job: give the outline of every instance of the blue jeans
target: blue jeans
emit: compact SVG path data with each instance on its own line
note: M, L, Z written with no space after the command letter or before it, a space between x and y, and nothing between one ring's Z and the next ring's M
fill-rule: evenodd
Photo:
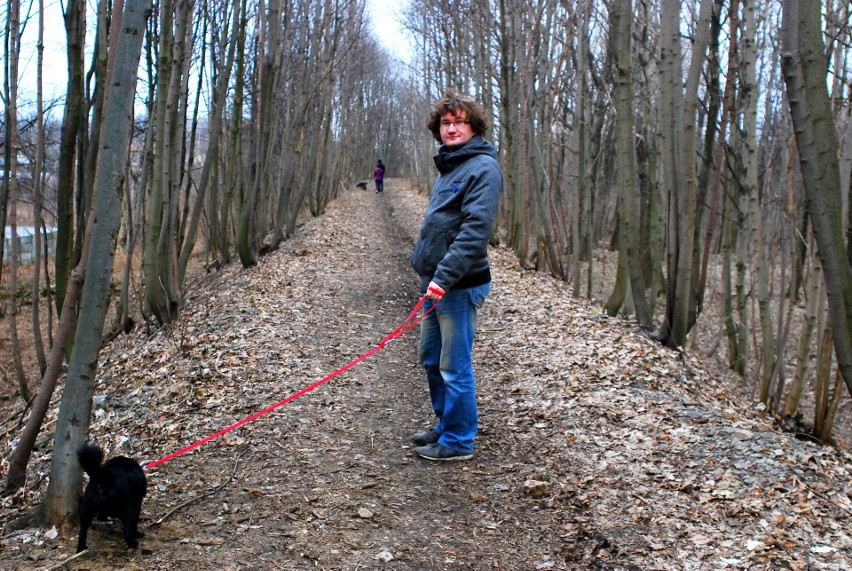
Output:
M432 406L437 418L436 431L440 436L438 441L441 445L461 453L472 453L474 437L478 427L478 420L472 354L478 312L490 290L490 283L474 287L448 290L436 309L421 321L421 332L419 357L426 370ZM422 307L427 312L435 303L427 299Z
M383 180L375 180L376 191L379 192L383 192Z

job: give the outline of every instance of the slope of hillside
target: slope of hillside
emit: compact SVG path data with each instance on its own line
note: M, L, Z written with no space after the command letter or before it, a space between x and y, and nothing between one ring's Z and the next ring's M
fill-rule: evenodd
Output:
M414 456L408 437L431 422L425 379L416 361L417 329L314 390L236 430L150 470L139 549L124 548L119 525L97 522L89 537L90 552L67 565L75 569L398 569L552 570L561 569L849 569L852 558L852 457L846 452L813 444L774 430L767 419L690 356L663 349L626 320L605 318L597 307L572 298L566 284L519 268L510 251L494 248L494 288L480 315L476 357L481 426L475 458L465 463L431 464ZM198 278L191 288L180 321L164 331L138 331L114 341L102 354L91 437L110 452L151 462L207 436L316 382L373 348L408 316L418 299L417 280L407 263L426 200L391 179L383 195L357 190L344 192L322 217L306 222L295 237L248 271L234 265ZM45 569L72 555L76 542L47 530L5 531L0 546L0 569ZM3 525L37 504L45 489L51 442L43 437L26 489L0 504ZM16 428L7 425L0 466L4 477Z

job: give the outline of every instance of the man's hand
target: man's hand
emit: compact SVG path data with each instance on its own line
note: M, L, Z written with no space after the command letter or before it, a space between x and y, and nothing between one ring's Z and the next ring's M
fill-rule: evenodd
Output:
M445 294L445 290L433 281L429 283L426 294L425 293L425 298L438 302L442 299Z

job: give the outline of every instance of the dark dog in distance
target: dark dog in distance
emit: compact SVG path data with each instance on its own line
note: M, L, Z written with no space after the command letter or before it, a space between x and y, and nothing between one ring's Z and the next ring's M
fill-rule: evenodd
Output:
M117 456L103 463L103 451L97 446L88 444L81 447L77 453L80 465L90 478L83 495L80 512L80 528L77 549L78 553L86 549L88 529L96 516L99 521L105 521L109 517L120 519L123 524L123 535L128 547L135 549L138 545L137 539L144 536L138 530L138 523L143 499L147 491L146 477L140 465L132 459L122 456Z
M362 190L366 190L367 188L368 182L366 181L361 181L356 184L357 188L361 189Z

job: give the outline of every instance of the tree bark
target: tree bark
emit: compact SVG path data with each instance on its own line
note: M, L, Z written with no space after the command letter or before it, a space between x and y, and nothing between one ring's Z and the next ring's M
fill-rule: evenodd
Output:
M839 163L837 157L838 142L825 80L827 65L821 27L821 2L817 0L783 0L782 65L797 143L807 205L823 266L833 340L839 368L848 390L852 395L852 337L849 330L852 325L852 275L844 243Z
M111 27L111 56L108 74L111 88L106 102L102 141L95 174L94 208L87 231L89 254L86 266L87 279L82 290L80 320L58 418L51 465L50 480L46 496L44 514L47 521L57 525L65 532L76 519L82 475L76 459L76 450L86 440L97 365L109 297L116 237L119 227L125 167L133 123L132 116L137 72L146 23L151 9L151 0L128 0L126 7L119 2L115 3Z
M145 297L147 305L160 324L169 323L177 317L180 299L177 270L177 242L181 161L184 140L181 102L185 77L183 71L187 54L187 36L190 26L192 6L188 0L165 1L160 7L160 41L157 65L156 128L154 167L147 213L147 223L144 250Z
M84 60L86 17L86 4L84 0L69 0L64 17L66 36L66 52L68 63L68 82L66 91L65 106L61 130L57 179L57 238L55 259L56 303L57 312L61 314L64 303L64 298L73 265L74 228L73 205L77 140L83 121L85 110L84 79Z
M235 42L228 42L227 56L221 60L216 72L216 81L208 127L209 138L207 150L197 190L196 197L178 264L179 283L183 284L188 263L195 244L197 231L203 209L204 202L213 177L214 166L219 162L220 140L224 127L225 109L231 73L235 56ZM232 29L236 31L239 17L239 0L234 0L232 10L234 19ZM214 213L211 223L216 224L218 220ZM227 232L227 228L220 231Z
M663 30L663 84L666 96L661 102L661 110L673 109L671 115L662 120L665 135L664 162L665 178L669 191L669 223L667 308L661 339L667 346L678 347L684 344L696 318L697 299L693 277L697 253L695 240L698 184L696 172L696 131L699 79L709 38L709 26L712 14L712 0L701 0L695 35L685 87L680 87L683 81L681 72L682 56L680 49L680 4L673 0L662 0L661 7Z
M9 287L11 293L8 319L11 347L15 373L20 395L25 402L29 402L31 396L23 366L17 330L17 271L20 252L20 242L17 231L17 209L19 180L18 169L19 140L18 123L18 66L20 58L20 7L19 0L9 0L8 5L7 41L8 57L6 64L7 73L6 122L10 126L6 143L11 152L7 155L10 160L6 164L10 173L8 198L11 235L10 283Z
M243 179L241 175L242 127L242 117L244 101L245 79L245 66L246 22L247 0L240 0L239 15L239 25L232 33L236 36L230 40L237 44L235 76L235 80L228 145L224 162L224 167L222 176L224 189L219 226L220 232L220 242L217 246L223 261L227 262L231 260L230 253L231 232L230 227L232 218L231 211L235 196L242 195Z
M46 358L42 339L40 309L40 273L42 257L41 246L42 206L42 190L45 144L45 137L43 91L44 31L44 0L39 0L37 73L37 127L36 158L32 176L33 184L33 257L31 289L32 302L31 307L32 329L34 348L39 366L40 373L43 374L46 368Z
M619 200L619 257L625 256L629 282L637 320L642 327L651 328L653 316L649 313L644 281L641 275L638 226L640 213L635 176L636 164L635 158L633 104L632 98L633 88L632 31L633 13L632 0L614 0L610 6L610 39L609 48L612 65L616 119L616 177ZM614 302L607 312L616 310Z
M817 322L818 308L822 308L824 297L822 288L823 280L822 270L818 256L813 256L813 262L805 284L807 301L805 308L803 324L796 353L796 366L784 407L784 413L794 417L798 412L812 353L813 338Z
M65 351L68 340L72 337L76 319L73 309L77 306L85 276L85 262L88 256L88 252L85 246L80 266L72 272L63 302L64 306L46 368L24 429L10 457L8 473L4 490L5 495L15 493L26 482L26 468L38 435L42 425L65 360Z

